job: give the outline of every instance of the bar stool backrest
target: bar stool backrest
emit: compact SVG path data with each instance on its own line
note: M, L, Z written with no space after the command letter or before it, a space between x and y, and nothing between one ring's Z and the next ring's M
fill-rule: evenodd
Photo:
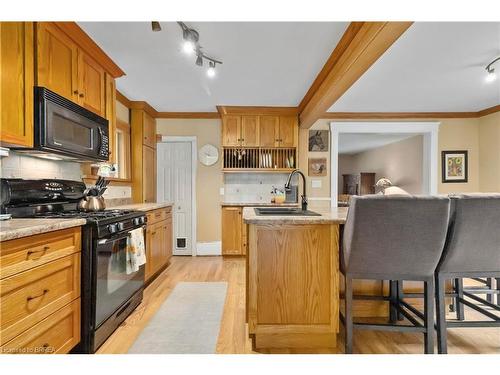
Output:
M500 272L500 194L464 194L452 197L449 229L444 251L438 267L438 272L460 273L475 272Z
M446 237L449 215L450 201L448 197L420 196L379 196L371 195L360 197L356 196L352 197L343 235L343 252L342 266L347 274L361 274L378 276L385 278L394 279L399 276L408 280L432 277L442 253Z

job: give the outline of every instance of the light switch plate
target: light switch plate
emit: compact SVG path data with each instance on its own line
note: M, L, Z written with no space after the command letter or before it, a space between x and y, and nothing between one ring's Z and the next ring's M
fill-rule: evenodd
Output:
M321 188L322 186L322 181L318 179L313 179L311 180L312 188Z

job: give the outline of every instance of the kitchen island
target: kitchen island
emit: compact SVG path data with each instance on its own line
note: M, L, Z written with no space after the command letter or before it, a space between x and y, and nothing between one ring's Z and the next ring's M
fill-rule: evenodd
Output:
M255 349L292 348L335 348L339 324L339 226L344 223L347 215L347 208L339 208L313 209L321 216L258 216L253 207L245 207L243 211L243 219L248 229L247 278L247 317L248 329Z

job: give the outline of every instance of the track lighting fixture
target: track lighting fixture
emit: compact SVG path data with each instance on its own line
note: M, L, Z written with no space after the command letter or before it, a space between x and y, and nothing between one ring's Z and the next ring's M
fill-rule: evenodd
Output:
M182 49L185 53L190 54L196 51L196 59L195 61L196 65L202 67L205 59L209 64L207 71L207 76L211 78L215 76L215 70L216 64L222 64L222 62L211 57L205 54L202 50L202 48L199 43L199 33L195 30L189 27L183 22L178 22L178 24L182 30L184 43L183 44Z
M496 62L500 61L500 57L498 57L495 59L486 66L485 70L487 71L487 75L485 79L488 83L495 81L497 77L497 75L493 66Z
M161 26L159 22L157 21L152 21L151 24L152 30L153 32L157 32L161 31Z

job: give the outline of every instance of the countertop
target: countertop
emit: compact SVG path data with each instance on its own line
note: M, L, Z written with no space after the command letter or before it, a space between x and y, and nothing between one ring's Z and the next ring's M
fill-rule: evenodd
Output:
M225 206L246 207L281 207L295 207L299 205L298 203L284 203L278 204L280 203L260 202L223 202L222 201L221 206Z
M166 207L170 207L174 204L170 202L162 202L160 203L142 203L132 204L117 206L110 207L109 209L121 209L130 210L149 211Z
M258 216L255 212L253 207L245 207L243 211L243 218L246 224L344 224L346 220L348 208L344 207L313 208L310 210L321 214L321 216L287 216L289 215L281 216Z
M48 219L13 219L0 221L0 241L5 241L29 236L79 226L86 224L86 219L77 218L69 219L58 219L54 218Z

